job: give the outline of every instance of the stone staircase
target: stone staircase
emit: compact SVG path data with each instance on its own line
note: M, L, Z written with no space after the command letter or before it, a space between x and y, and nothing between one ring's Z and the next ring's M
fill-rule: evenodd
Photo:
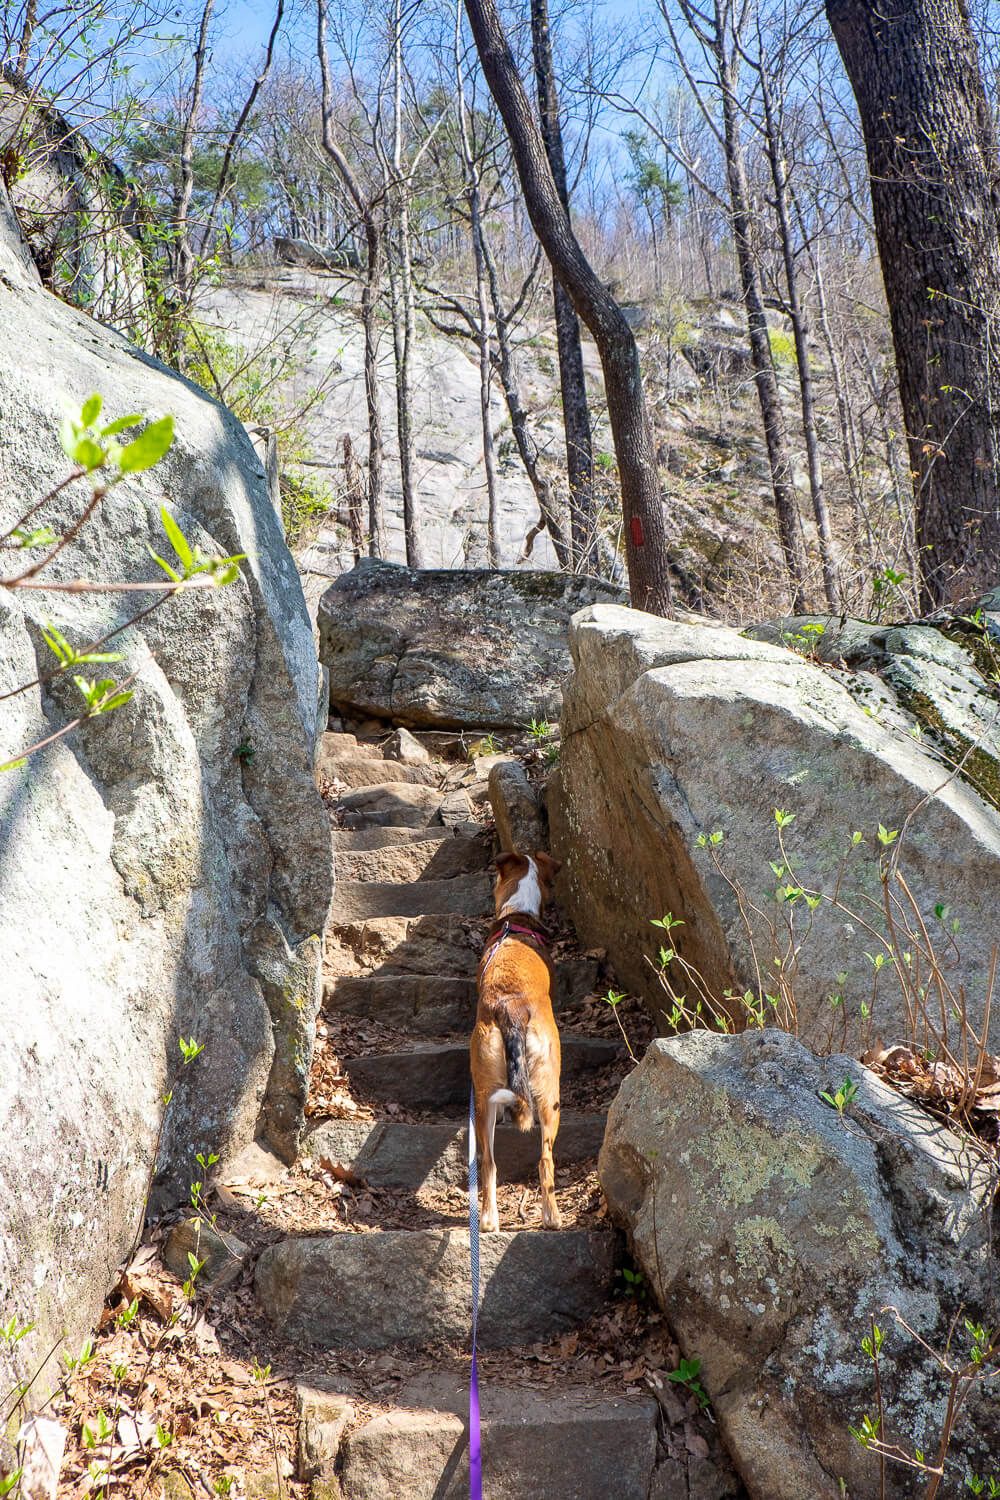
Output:
M408 1373L389 1405L366 1399L363 1357L353 1379L308 1381L300 1388L302 1477L311 1479L313 1500L455 1500L468 1494L465 1357L470 1329L470 1271L466 1205L468 1038L475 1012L475 973L492 904L489 864L493 852L483 780L459 786L469 767L437 757L415 765L389 759L349 734L327 734L323 744L319 778L333 809L338 880L333 920L326 934L324 1007L318 1049L334 1049L351 1096L349 1106L315 1114L302 1150L388 1200L393 1210L362 1230L288 1236L265 1248L256 1267L256 1294L277 1332L294 1345L324 1351L395 1351ZM605 1113L594 1105L593 1081L623 1072L623 1051L613 1038L575 1033L566 1015L596 985L596 961L575 954L556 961L556 1009L562 1012L564 1112L556 1149L556 1186L568 1227L556 1233L541 1230L537 1182L538 1136L498 1127L502 1233L482 1237L481 1349L512 1351L509 1377L487 1372L481 1382L487 1500L519 1500L538 1493L556 1500L680 1500L690 1493L658 1443L660 1407L650 1394L612 1394L591 1379L540 1391L518 1381L516 1350L573 1333L610 1305L622 1247L613 1230L563 1203L563 1187L593 1169L603 1133Z

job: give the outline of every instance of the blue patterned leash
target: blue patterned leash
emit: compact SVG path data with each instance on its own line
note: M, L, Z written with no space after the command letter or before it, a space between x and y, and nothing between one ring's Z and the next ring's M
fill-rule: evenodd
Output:
M477 1361L477 1335L480 1292L480 1272L479 1249L480 1220L478 1196L478 1179L475 1122L475 1100L474 1089L470 1089L468 1136L468 1178L470 1251L472 1294L471 1303L472 1319L471 1351L472 1355L469 1400L469 1446L470 1500L482 1500L483 1491L480 1408Z

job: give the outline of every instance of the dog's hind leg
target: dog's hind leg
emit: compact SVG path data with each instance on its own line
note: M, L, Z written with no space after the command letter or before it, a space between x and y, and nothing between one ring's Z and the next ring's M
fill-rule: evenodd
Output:
M558 1229L563 1226L555 1195L554 1177L553 1146L559 1129L560 1107L558 1102L535 1097L541 1133L541 1150L538 1169L541 1194L542 1222L546 1229Z
M497 1107L492 1097L481 1102L481 1097L477 1090L476 1105L476 1133L480 1159L480 1198L481 1228L483 1232L496 1232L500 1228L497 1202L497 1172L494 1154L494 1135Z

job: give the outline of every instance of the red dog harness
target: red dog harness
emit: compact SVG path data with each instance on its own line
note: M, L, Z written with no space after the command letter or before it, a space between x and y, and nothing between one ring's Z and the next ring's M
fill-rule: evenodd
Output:
M526 937L533 941L544 952L548 945L547 935L544 931L522 925L510 919L504 918L502 926L492 939L482 961L482 970L484 974L502 944L511 936Z

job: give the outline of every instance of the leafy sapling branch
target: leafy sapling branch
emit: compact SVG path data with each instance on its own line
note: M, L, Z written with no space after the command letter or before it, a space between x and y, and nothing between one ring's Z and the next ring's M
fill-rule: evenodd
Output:
M38 577L79 534L110 490L125 479L154 467L170 449L175 434L172 415L148 422L138 414L125 414L99 427L104 400L96 392L85 401L78 414L66 415L60 430L61 445L74 467L70 474L31 507L0 538L0 560L6 551L24 556L40 550L44 554L16 572L0 574L0 589L39 590L74 594L152 592L160 597L124 622L82 648L75 646L51 620L42 625L42 636L55 661L51 670L0 695L1 701L68 674L82 700L80 713L58 731L24 748L18 756L0 766L0 772L22 768L29 757L61 738L86 721L124 707L132 698L134 675L122 682L99 672L93 675L78 669L120 661L123 653L101 649L114 637L141 621L176 593L193 588L227 586L239 577L244 554L214 557L191 545L166 507L160 507L160 520L174 556L171 562L148 548L164 578L150 581L96 581L85 578L58 580ZM81 514L60 533L38 513L78 479L90 483L90 496ZM145 422L140 432L125 444L118 438Z

